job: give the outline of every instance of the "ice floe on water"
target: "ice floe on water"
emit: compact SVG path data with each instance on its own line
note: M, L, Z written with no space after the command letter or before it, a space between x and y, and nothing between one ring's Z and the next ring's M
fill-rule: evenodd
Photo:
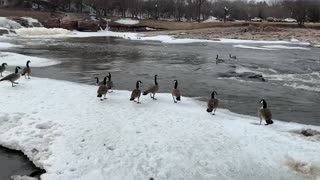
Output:
M246 49L261 50L265 50L269 51L276 50L274 49L263 47L254 46L242 45L238 44L240 45L233 45L233 47Z
M274 179L287 179L294 180L319 178L320 175L308 171L302 173L293 169L288 165L288 161L304 163L316 168L320 167L320 141L310 141L307 137L303 137L291 132L306 129L311 129L319 131L320 127L277 121L271 126L259 126L259 118L232 113L227 110L219 109L214 117L206 112L206 104L183 96L181 103L174 104L170 94L157 94L158 101L151 100L147 95L142 97L142 104L137 104L129 101L131 92L116 90L107 96L107 100L101 101L96 98L97 87L88 85L33 77L29 80L21 78L17 87L12 88L10 83L0 81L0 94L6 94L0 97L1 106L0 111L0 144L6 147L23 151L37 166L45 169L46 173L41 176L41 180L67 180L80 179L84 180L123 179L148 179L152 177L156 179L259 179L265 180ZM143 85L140 89L144 89L148 86Z
M59 28L50 28L50 29L42 27L36 27L32 28L22 28L15 30L18 36L23 37L64 37L72 33L71 32L71 31L65 29Z
M282 49L297 50L310 50L310 48L302 47L287 46L281 45L269 45L267 46L263 46L264 48L277 49Z
M0 63L6 63L10 66L25 66L27 60L30 60L31 62L30 66L35 67L40 67L56 65L56 64L60 64L60 61L44 58L35 57L16 53L8 52L0 52Z

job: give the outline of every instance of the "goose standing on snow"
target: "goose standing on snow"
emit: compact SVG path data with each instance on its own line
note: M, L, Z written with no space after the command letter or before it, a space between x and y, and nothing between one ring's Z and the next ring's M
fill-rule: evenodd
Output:
M260 102L262 105L262 106L258 113L260 118L260 126L262 122L262 119L266 121L266 124L265 125L273 124L272 118L272 114L270 110L267 108L267 104L265 100L262 99Z
M143 94L144 95L150 94L150 96L153 100L157 100L155 97L155 95L158 91L159 90L159 86L157 80L157 75L154 76L154 81L155 85L150 87L150 88L146 90Z
M113 84L112 80L111 79L111 73L109 73L108 77L107 75L108 79L107 84L108 90L111 90L109 92L111 93L112 92Z
M223 59L219 59L219 55L216 55L216 64L221 63L225 62L224 61Z
M25 76L26 80L28 75L28 79L30 79L31 69L29 65L31 62L29 59L26 64L26 66L23 70L21 74L23 76Z
M178 80L174 80L175 83L174 88L172 92L172 95L174 103L177 103L177 101L181 101L181 94L178 88Z
M106 97L108 90L107 86L105 85L107 84L106 81L107 77L105 77L103 81L103 84L99 86L97 93L98 94L97 97L99 97L102 102L104 99L108 99ZM103 98L101 97L104 96Z
M7 63L3 63L1 67L0 65L0 77L3 77L2 73L6 70Z
M232 59L236 60L238 58L235 56L231 56L233 55L229 54L229 58Z
M136 82L136 89L133 90L131 96L130 101L133 101L138 103L139 105L140 103L141 90L139 88L140 83L142 83L140 80ZM135 101L136 97L138 100L139 101Z
M215 115L215 112L218 106L219 102L219 100L215 98L215 95L217 95L217 92L215 91L213 91L211 95L211 99L208 101L207 108L207 112L209 113L213 112L212 116L213 115Z
M0 80L1 81L10 81L12 83L12 87L14 87L14 84L19 84L16 82L14 82L20 78L20 74L18 72L19 69L21 69L18 65L15 69L15 73L10 74Z

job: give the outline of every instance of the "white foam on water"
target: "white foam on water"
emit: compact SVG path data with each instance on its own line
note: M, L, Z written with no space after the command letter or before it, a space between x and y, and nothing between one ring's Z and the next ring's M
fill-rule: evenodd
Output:
M42 27L35 27L33 28L22 28L15 30L18 36L23 37L65 37L72 33L71 32L71 31L65 29L59 28L50 28L50 29Z

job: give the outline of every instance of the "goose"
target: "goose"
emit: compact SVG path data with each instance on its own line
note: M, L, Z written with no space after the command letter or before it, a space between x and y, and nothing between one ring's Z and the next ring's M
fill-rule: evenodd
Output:
M236 60L238 58L235 56L231 56L233 55L229 54L229 58L232 59Z
M215 91L213 91L211 95L211 99L208 101L207 108L207 112L210 113L213 111L213 114L211 115L215 115L215 112L218 106L219 102L219 100L215 98L215 95L217 95L217 92Z
M155 85L153 86L152 86L143 93L143 95L146 95L150 93L150 97L154 100L158 100L155 98L155 95L158 91L159 90L159 86L157 80L157 75L154 76L154 81Z
M216 64L221 63L225 62L224 61L223 59L219 59L219 55L216 55Z
M99 82L99 77L95 77L96 81L95 85L98 86L103 85L103 81Z
M20 78L20 74L18 74L18 70L21 69L18 65L15 69L15 73L10 74L0 80L1 81L10 81L12 83L12 87L14 87L14 84L19 84L16 82L14 82Z
M28 79L30 79L31 69L29 65L31 62L29 59L26 64L26 66L22 71L21 75L26 77L25 78L26 80L28 75Z
M262 118L263 119L265 120L267 124L264 125L274 124L273 123L272 118L272 114L270 110L267 107L267 103L263 98L261 101L260 99L260 104L261 102L262 106L258 113L260 118L260 126L262 122Z
M107 86L106 85L106 81L107 77L105 77L103 81L103 84L99 86L97 93L98 94L97 97L99 97L102 102L104 99L108 99L106 97L108 90ZM101 97L104 96L104 98Z
M2 73L6 70L7 63L3 63L1 67L0 65L0 77L3 77Z
M111 79L111 73L109 73L107 77L108 77L107 85L108 89L109 91L110 89L110 94L112 92L113 84L112 80Z
M177 103L177 101L181 101L181 94L178 88L178 80L174 80L175 83L174 88L172 92L172 95L174 103Z
M139 86L142 82L140 80L136 82L136 89L133 90L131 96L130 101L133 101L138 103L139 105L140 103L141 89L140 91ZM139 101L135 101L136 97L138 100Z

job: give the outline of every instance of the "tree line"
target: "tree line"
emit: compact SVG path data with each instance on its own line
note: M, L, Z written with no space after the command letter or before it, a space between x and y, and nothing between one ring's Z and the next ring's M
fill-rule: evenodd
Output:
M202 21L212 16L220 19L235 20L248 20L254 17L259 17L265 20L267 17L286 18L294 18L302 25L305 21L316 22L320 22L320 0L275 0L272 2L262 2L242 0L228 1L230 0L16 0L25 6L31 6L35 9L48 9L52 11L64 11L81 13L86 12L90 9L95 12L97 16L116 16L153 19L170 19L178 21Z

